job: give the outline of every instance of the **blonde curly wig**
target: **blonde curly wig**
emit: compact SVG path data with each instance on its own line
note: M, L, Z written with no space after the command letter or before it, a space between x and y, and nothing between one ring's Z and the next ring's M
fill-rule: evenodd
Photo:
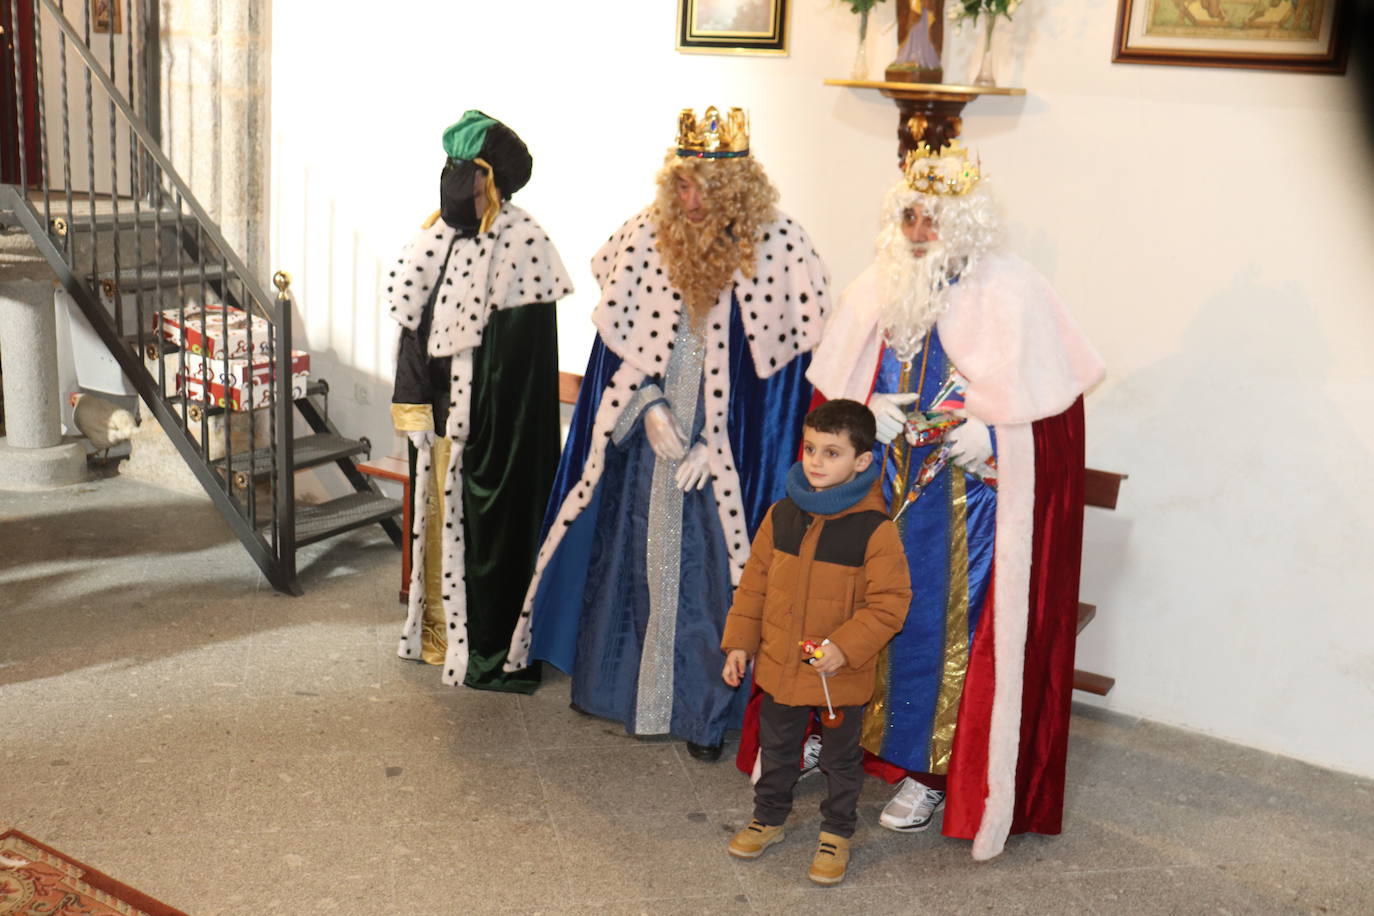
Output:
M738 268L745 276L753 276L756 258L755 245L764 226L776 219L777 192L756 160L749 156L733 159L698 159L677 156L675 149L669 149L663 167L657 175L657 192L653 213L657 239L656 243L673 286L681 293L695 325L700 325ZM679 175L695 182L700 190L705 219L694 223L686 217L674 185Z

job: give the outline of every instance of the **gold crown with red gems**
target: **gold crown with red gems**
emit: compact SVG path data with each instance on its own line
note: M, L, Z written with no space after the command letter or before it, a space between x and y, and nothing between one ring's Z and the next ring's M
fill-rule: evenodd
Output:
M716 107L710 105L698 119L693 108L685 108L680 113L676 146L678 157L713 159L742 158L749 155L749 129L747 115L742 108L732 107L723 117Z
M982 177L979 163L968 161L968 150L961 146L957 140L952 140L935 152L924 142L907 154L903 168L907 185L912 189L920 193L942 196L960 196L969 192L978 184Z

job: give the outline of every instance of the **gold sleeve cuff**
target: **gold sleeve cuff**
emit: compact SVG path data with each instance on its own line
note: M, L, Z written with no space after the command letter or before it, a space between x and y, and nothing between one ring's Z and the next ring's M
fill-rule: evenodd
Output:
M390 406L394 428L402 432L425 431L433 431L434 425L432 407L428 404L404 404L394 403Z

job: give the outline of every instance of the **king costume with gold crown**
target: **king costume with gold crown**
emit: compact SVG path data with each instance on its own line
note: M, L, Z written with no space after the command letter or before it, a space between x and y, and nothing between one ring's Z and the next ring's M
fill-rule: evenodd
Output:
M974 840L973 855L981 860L998 854L1010 832L1060 832L1082 534L1084 451L1082 394L1103 376L1102 362L1050 285L1034 268L999 247L996 213L979 166L956 143L937 152L924 147L909 154L903 178L887 194L876 260L842 295L807 374L821 396L866 401L877 418L885 494L907 554L914 594L904 629L884 650L861 736L872 771L902 785L879 822L897 831L923 830L943 804L945 835ZM738 764L752 768L757 740L746 726Z
M721 628L755 531L771 503L782 496L812 392L804 376L828 307L827 272L802 227L775 210L776 193L750 152L747 119L742 111L709 109L699 118L689 109L679 117L679 136L659 174L657 201L625 222L594 257L591 265L602 292L592 318L598 330L544 524L544 535L521 626L511 642L510 666L541 658L572 674L572 704L581 711L622 722L633 735L673 734L687 741L694 756L714 760L726 729L738 726L745 698L719 678Z
M412 560L408 615L398 649L399 656L441 666L442 683L528 693L538 686L538 669L504 670L510 635L516 626L538 543L538 527L553 480L559 443L556 302L571 292L571 283L554 246L538 223L509 200L530 178L533 161L524 143L508 126L478 111L470 111L443 133L447 159L440 177L440 210L419 229L390 275L387 292L391 316L401 325L392 409L394 426L409 437L413 503Z

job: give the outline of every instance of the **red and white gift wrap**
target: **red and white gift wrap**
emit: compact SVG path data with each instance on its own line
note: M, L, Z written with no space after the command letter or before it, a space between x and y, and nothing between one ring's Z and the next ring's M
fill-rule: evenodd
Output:
M185 365L184 374L190 378L247 389L250 373L256 387L261 384L270 384L273 374L272 364L266 355L259 354L251 362L246 358L209 357L195 353L187 352L184 357ZM291 350L291 375L308 375L310 370L310 355L307 351Z
M226 373L224 358L215 359L188 352L185 356L185 370L177 375L178 393L185 393L191 400L236 410L264 407L272 404L273 380L272 364L266 357L260 356L250 364L249 359L229 359ZM309 374L309 353L293 350L291 354L291 398L295 400L305 395ZM249 382L250 376L252 380L251 392Z
M208 304L201 306L187 306L184 310L185 347L188 352L213 357L224 357L226 350L229 356L242 358L249 356L249 329L251 320L252 340L252 351L260 356L269 353L271 336L269 323L261 316L251 316L243 310L216 304ZM180 346L182 341L183 321L183 309L168 309L155 314L153 330L167 340Z

